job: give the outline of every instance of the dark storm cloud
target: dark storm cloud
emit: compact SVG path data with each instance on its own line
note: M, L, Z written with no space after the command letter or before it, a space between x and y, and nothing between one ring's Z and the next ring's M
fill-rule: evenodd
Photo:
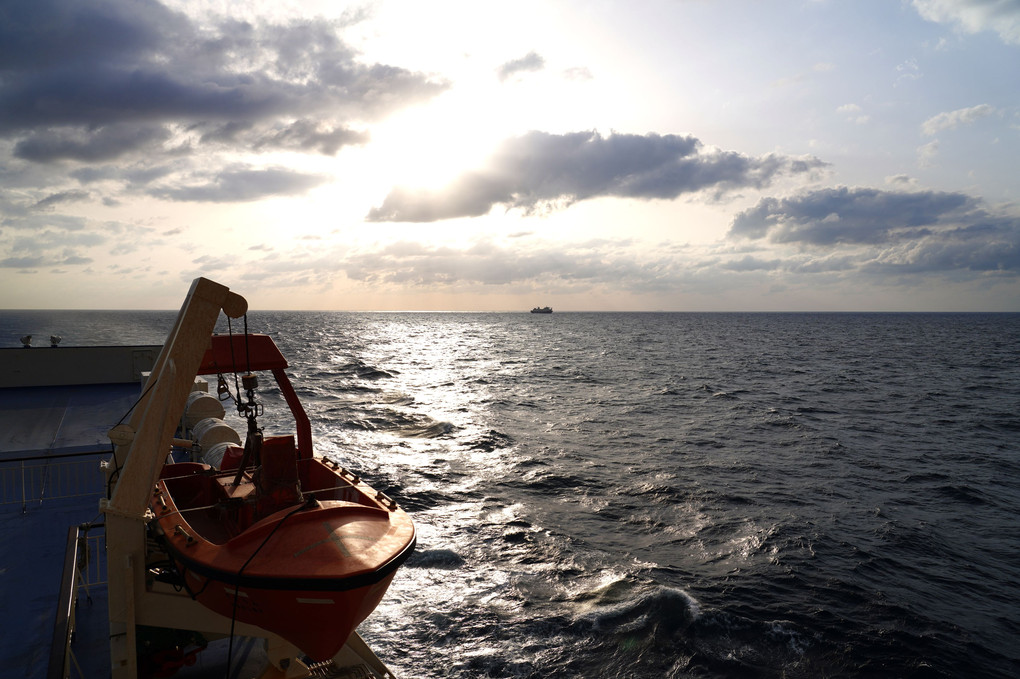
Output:
M531 51L523 57L509 61L501 65L497 70L498 77L501 82L506 80L519 73L541 71L545 66L545 59L535 51Z
M797 159L773 155L751 157L732 152L705 152L699 140L691 136L614 134L604 137L596 132L579 132L560 135L534 131L502 143L486 169L465 173L439 192L397 187L367 216L368 221L399 221L422 222L483 215L498 204L531 212L565 206L578 201L607 196L646 199L672 199L684 194L707 190L719 193L748 187L763 188L780 176L808 173L825 165L815 158Z
M730 236L787 244L833 253L844 252L843 267L852 260L861 271L876 273L929 273L954 271L997 272L1012 275L1020 274L1020 217L1009 214L993 214L976 199L961 193L926 191L898 192L864 188L842 187L815 191L791 198L764 198L755 206L737 215L732 222Z
M220 143L233 139L246 151L259 139L263 147L335 153L347 143L363 143L363 135L349 130L349 122L367 121L439 93L447 85L398 67L361 63L337 35L338 25L322 21L296 21L279 25L228 20L201 26L152 0L97 0L86 3L69 0L35 0L0 5L0 138L15 139L17 156L40 163L66 159L93 162L143 148L158 148L172 126L185 126L215 135ZM244 133L233 136L221 134L231 123ZM313 116L320 124L303 123Z
M328 181L328 177L301 173L281 168L273 168L261 170L239 168L225 170L211 177L186 185L156 188L150 191L151 195L174 201L211 202L249 202L272 196L300 195Z

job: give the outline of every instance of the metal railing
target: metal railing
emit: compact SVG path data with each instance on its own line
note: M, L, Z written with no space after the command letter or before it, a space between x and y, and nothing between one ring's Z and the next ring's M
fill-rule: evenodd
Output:
M81 537L78 548L79 552L78 571L80 575L79 586L85 589L88 596L88 587L107 584L107 576L105 538L105 533L96 535L85 535Z
M56 618L54 624L47 675L47 679L68 679L70 671L70 665L73 659L70 648L75 628L75 575L77 571L77 551L78 527L71 527L68 534L62 578Z
M71 646L75 634L77 601L82 589L91 603L90 586L106 584L105 533L103 525L86 525L69 528L56 617L54 625L46 679L69 679L72 667L78 671L76 676L84 678L84 674L74 655ZM101 533L90 535L90 530Z
M105 493L106 476L100 467L100 462L108 451L89 451L91 452L40 457L20 458L0 461L0 507L6 508L20 504L22 512L26 511L30 503L41 503L45 500L92 496Z

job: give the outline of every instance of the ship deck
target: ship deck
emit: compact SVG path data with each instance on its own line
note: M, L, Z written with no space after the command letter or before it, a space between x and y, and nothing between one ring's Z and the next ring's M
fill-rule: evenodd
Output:
M142 371L150 369L160 346L39 349L0 349L0 545L0 609L5 612L0 628L0 675L33 679L61 678L68 618L74 631L70 648L70 677L109 677L111 673L104 531L98 502L107 496L106 476L99 464L112 458L112 447L106 432L124 419L140 396ZM258 677L269 666L263 640L246 637L216 639L172 676L184 679ZM334 662L320 663L314 670L314 677L393 677L356 632ZM72 592L78 603L62 614L62 602L73 601Z
M69 528L101 520L97 501L106 494L100 462L110 456L110 443L105 433L131 408L139 393L139 383L134 383L0 388L0 540L5 547L0 553L0 609L7 611L0 646L0 665L4 672L17 667L18 676L41 679L47 675L62 580ZM83 676L96 677L109 676L107 604L101 530L95 529L89 535L90 558L80 572L84 586L76 612L77 622L72 652Z
M125 417L141 393L141 377L136 370L131 382L0 387L0 545L0 609L6 612L0 631L0 675L42 679L60 676L53 667L63 645L62 621L58 612L69 549L69 530L88 524L97 524L84 535L74 579L79 601L73 610L74 634L71 646L71 677L110 677L109 628L104 537L99 500L106 496L105 475L99 464L111 458L112 448L107 432ZM223 678L229 646L226 640L216 640L195 657L195 665L184 667L173 676L183 679ZM234 639L231 677L255 676L266 661L260 642L252 638ZM0 355L0 381L11 375L10 360L23 367L24 353L1 350Z

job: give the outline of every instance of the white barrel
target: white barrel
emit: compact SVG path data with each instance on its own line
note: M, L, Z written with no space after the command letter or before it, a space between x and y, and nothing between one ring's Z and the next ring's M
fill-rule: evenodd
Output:
M189 394L185 410L185 424L187 428L192 429L201 421L208 418L217 418L222 419L225 414L224 408L219 400L214 396L206 392L198 391L193 391Z
M216 444L226 442L235 445L241 445L239 434L221 419L211 417L199 421L192 429L193 437L199 444L203 454Z
M202 457L202 461L217 469L221 468L224 456L230 448L236 447L235 444L228 441L213 444L209 449L203 449Z

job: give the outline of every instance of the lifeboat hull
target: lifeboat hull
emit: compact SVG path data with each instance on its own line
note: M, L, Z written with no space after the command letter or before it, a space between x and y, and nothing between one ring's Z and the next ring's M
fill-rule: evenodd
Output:
M258 626L289 641L315 661L327 660L340 651L352 632L378 605L397 570L415 548L415 532L410 517L391 500L362 483L355 475L316 458L297 461L300 485L295 494L280 493L274 498L260 492L258 472L244 472L235 486L235 471L219 471L198 463L167 464L149 505L155 514L156 531L188 592L206 607L226 617Z
M358 625L367 618L378 605L393 579L393 573L374 584L346 591L278 589L265 589L247 586L238 587L188 571L184 574L190 590L201 593L196 598L200 603L223 616L258 626L287 640L315 661L324 661L336 656Z

